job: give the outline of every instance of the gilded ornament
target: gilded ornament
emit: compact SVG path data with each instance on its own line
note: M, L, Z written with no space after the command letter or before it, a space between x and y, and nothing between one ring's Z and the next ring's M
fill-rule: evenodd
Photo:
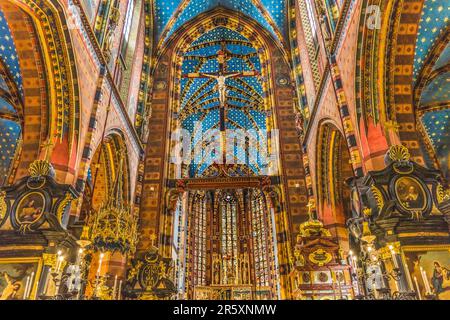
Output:
M370 217L372 214L372 210L369 208L365 208L363 211L363 213L365 217Z
M61 202L58 207L57 212L57 218L60 223L62 222L62 218L65 210L70 204L73 199L72 195L68 192L69 193L66 193L65 197Z
M377 203L377 205L378 209L379 209L383 208L384 204L384 198L380 190L374 185L372 185L370 189Z
M309 255L309 259L312 263L317 265L319 266L323 266L329 263L332 259L332 255L328 252L323 249L318 249Z
M48 176L52 174L53 169L50 163L46 160L35 160L30 166L28 170L30 175L30 176L35 178L37 177Z
M0 222L2 221L5 216L7 212L7 204L5 200L6 196L6 193L4 191L0 191Z
M368 221L364 221L363 224L363 230L361 240L367 243L371 244L376 238L376 236L372 235Z
M445 190L443 186L439 183L436 190L437 200L438 204L441 204L442 202L450 200L450 189Z
M56 254L44 253L43 254L43 263L45 266L49 266L49 267L53 268L56 266L57 256Z
M401 145L394 145L396 146L391 146L388 152L389 158L390 159L395 162L407 162L409 161L411 156L410 155L409 151L405 146Z
M91 239L94 247L99 250L104 251L119 251L123 253L135 252L138 239L138 217L132 211L130 206L124 203L122 194L123 166L123 156L119 164L117 178L105 201L101 206L94 218L91 227ZM123 155L123 152L119 151L119 154Z

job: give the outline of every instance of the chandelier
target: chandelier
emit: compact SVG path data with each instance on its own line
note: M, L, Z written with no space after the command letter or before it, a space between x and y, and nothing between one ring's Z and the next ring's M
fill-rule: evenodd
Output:
M91 239L93 247L97 250L102 251L118 251L122 253L134 253L136 250L137 239L138 217L134 215L130 206L124 203L122 193L123 167L123 155L120 162L116 179L112 189L96 214L92 218L93 220L91 228ZM123 154L121 151L119 154Z

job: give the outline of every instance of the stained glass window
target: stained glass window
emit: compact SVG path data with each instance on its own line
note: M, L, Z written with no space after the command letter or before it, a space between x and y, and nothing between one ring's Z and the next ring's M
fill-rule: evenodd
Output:
M129 38L130 36L133 18L134 4L134 0L129 0L126 15L123 31L122 50L122 56L126 56L126 51L128 47Z
M193 235L192 239L193 245L193 257L194 279L194 285L206 285L206 246L207 242L206 238L207 234L207 219L206 202L206 198L204 194L196 194L194 199L193 206L193 224L191 225L193 230Z
M221 227L221 252L223 264L223 269L222 284L232 284L237 277L237 271L238 263L237 259L238 255L238 238L237 225L238 227L237 212L238 206L237 201L234 195L225 192L222 196L220 205Z
M311 25L312 41L317 51L318 48L317 27L314 12L314 10L312 6L311 0L307 0L305 1L308 15L309 21L310 27ZM316 57L310 57L312 59Z
M174 274L176 281L176 285L178 293L182 294L184 292L185 278L185 264L186 236L186 220L184 217L183 203L182 198L178 200L176 209L174 217L173 234L174 235L173 242L173 253L172 258L176 262L174 270Z
M269 286L269 273L270 267L268 259L268 254L269 250L268 243L268 233L270 230L268 227L265 210L264 199L259 191L253 191L251 197L251 206L252 228L253 251L254 259L255 272L256 286Z

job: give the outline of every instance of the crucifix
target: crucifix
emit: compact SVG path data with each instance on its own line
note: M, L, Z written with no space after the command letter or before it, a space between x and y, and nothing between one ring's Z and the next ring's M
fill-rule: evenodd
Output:
M225 43L222 43L222 49L218 51L216 59L219 65L219 71L216 73L189 73L182 76L183 78L194 79L209 78L217 81L217 85L215 87L219 94L219 107L220 113L219 118L219 122L221 137L222 163L226 165L226 125L225 127L226 117L227 85L226 80L230 78L241 78L258 76L260 74L256 71L249 71L235 72L233 73L227 72L227 61L229 58L227 54L228 52L225 47Z

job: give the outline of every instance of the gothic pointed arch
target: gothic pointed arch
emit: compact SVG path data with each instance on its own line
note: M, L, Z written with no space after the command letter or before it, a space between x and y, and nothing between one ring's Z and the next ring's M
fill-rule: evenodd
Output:
M338 128L329 120L323 120L319 128L319 133L317 143L317 192L319 212L319 216L323 222L330 230L339 241L345 250L349 250L349 236L346 227L346 221L352 217L351 206L351 190L346 184L346 180L353 177L352 167L350 163L350 155L344 137Z
M62 181L71 180L74 174L78 149L79 129L79 111L77 79L75 66L70 62L74 58L71 46L71 41L63 12L59 10L49 1L40 2L11 0L2 2L0 8L9 27L15 47L19 48L17 58L21 71L23 96L24 114L24 124L23 133L26 138L22 147L26 154L18 160L18 169L16 179L26 174L29 164L36 158L48 156L51 160L57 172L57 178Z
M291 210L295 225L299 225L306 214L305 206L307 201L306 192L298 192L302 187L303 172L302 157L298 154L301 148L295 127L295 119L293 115L293 98L295 94L286 51L275 42L272 35L253 20L245 17L236 17L232 11L219 7L205 14L201 14L195 19L186 24L182 32L177 32L167 41L167 45L159 52L156 62L152 71L153 79L153 86L151 95L152 115L149 120L149 125L154 129L147 142L147 163L144 175L143 200L141 208L144 220L142 234L143 244L148 243L156 225L152 226L161 209L161 202L159 198L162 193L161 182L174 173L162 165L165 161L169 162L167 157L170 146L167 142L175 128L170 126L167 116L174 112L176 107L176 101L181 98L177 86L178 81L175 76L181 72L181 58L184 53L195 40L213 29L224 27L234 32L242 33L256 48L257 52L262 58L261 63L267 70L265 77L270 89L263 92L264 101L270 101L272 110L267 110L276 118L273 127L287 133L280 132L280 149L283 149L284 158L279 160L279 166L285 176L289 176L292 181L283 191L283 196L289 199L286 203L286 210Z

